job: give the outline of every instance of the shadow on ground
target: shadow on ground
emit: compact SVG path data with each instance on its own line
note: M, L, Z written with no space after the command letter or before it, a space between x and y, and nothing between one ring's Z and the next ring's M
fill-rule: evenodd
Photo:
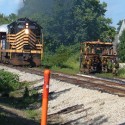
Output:
M67 89L57 92L50 92L49 95L49 99L50 101L55 99L61 95L61 94L66 93L66 92L71 90L71 88L68 89Z
M102 125L102 124L107 122L109 120L103 116L99 116L95 118L92 120L92 119L87 121L83 119L86 119L85 116L82 116L78 118L67 122L68 121L63 121L63 123L59 122L53 123L49 122L48 125ZM86 121L84 122L79 122L81 121ZM121 124L124 125L125 125L125 124ZM58 119L57 121L59 121Z
M41 107L41 95L37 94L33 94L33 95L25 97L0 97L0 103L4 105L10 105L8 106L13 107L17 109L36 109L40 107Z
M86 109L84 109L84 105L80 104L82 105L76 105L69 107L63 109L53 114L50 114L48 117L48 125L100 125L107 122L108 120L109 119L104 117L106 116L103 115L96 117L93 119L87 119L89 118L89 114L87 112L92 108L90 107ZM70 113L72 114L73 111L75 115L76 113L76 116L77 118L72 120L64 119L62 119L61 115L66 115L67 113L67 116L70 116L69 112ZM84 115L77 115L82 112ZM81 117L77 117L78 116L79 116Z
M18 116L18 115L11 112L7 110L0 107L0 125L9 125L7 124L12 125L38 125L41 123L38 122L34 122L36 121L31 120Z

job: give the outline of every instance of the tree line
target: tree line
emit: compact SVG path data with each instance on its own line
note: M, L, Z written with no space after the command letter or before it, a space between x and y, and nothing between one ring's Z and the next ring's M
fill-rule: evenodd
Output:
M110 25L113 21L109 18L106 18L105 15L107 4L103 2L101 4L99 0L36 0L25 0L24 5L18 12L19 17L28 17L34 20L38 21L39 24L43 27L45 35L45 43L48 49L49 50L54 51L61 45L67 46L86 41L98 40L99 39L103 41L113 41L115 34L115 28Z
M3 15L5 14L0 13L0 25L4 24L8 24L17 19L17 15L13 13L8 16Z

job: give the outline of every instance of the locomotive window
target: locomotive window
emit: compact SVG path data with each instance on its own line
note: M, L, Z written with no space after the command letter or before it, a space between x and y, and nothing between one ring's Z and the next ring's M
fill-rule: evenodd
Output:
M29 26L30 29L35 29L37 27L33 26Z
M10 28L13 28L13 26L10 26Z
M102 53L102 49L100 48L96 48L96 54L101 54Z
M24 25L18 25L18 28L23 29L24 27Z

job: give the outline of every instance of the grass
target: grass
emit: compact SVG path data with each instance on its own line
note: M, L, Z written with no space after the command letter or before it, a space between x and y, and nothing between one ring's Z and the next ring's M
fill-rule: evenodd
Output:
M39 96L37 92L34 91L36 90L32 90L28 93L30 93L30 96L23 97L24 93L24 89L23 91L18 91L20 90L16 91L15 91L10 94L10 97L4 97L2 98L1 96L0 101L0 103L5 105L8 106L19 109L35 108L36 103L37 104L40 104L41 103L41 99L40 101Z
M119 69L118 74L119 77L121 78L125 78L125 68L121 68L123 69Z
M60 72L68 74L76 74L80 71L78 69L66 68L62 68L54 66L54 67L51 68L52 71Z
M16 114L10 111L8 111L4 109L0 108L0 125L9 125L7 124L12 125L39 125L40 123L26 118L24 117L19 116Z
M39 121L40 117L40 113L41 115L40 111L36 110L26 110L27 117L30 119L32 119L38 121Z
M112 73L96 73L95 75L99 77L109 78L113 78L114 77ZM115 77L116 77L116 76L115 75Z
M0 99L0 125L8 125L9 122L9 125L28 125L26 124L34 125L38 125L40 124L38 120L39 120L40 117L39 116L40 112L37 111L39 105L40 107L42 102L40 97L39 96L37 92L38 91L33 89L31 90L25 88L27 88L32 84L24 82L23 83L19 82L19 78L17 75L7 72L3 70L0 70L0 92L4 92L5 91L9 94L6 96L1 96ZM4 106L4 108L1 107ZM21 115L16 115L19 114Z
M23 117L16 115L15 111L9 111L8 109L4 110L4 109L0 107L0 125L8 125L9 122L9 125L28 125L26 124L35 125L39 125L40 119L39 121L40 117L40 112L38 110L38 106L41 106L41 102L42 102L40 98L39 100L39 96L38 93L34 90L29 91L30 95L26 97L23 97L24 93L24 89L23 91L21 90L22 91L17 90L19 91L14 91L12 92L11 97L0 97L0 105L4 105L4 107L9 107L11 109L16 109L20 111L18 114L21 112L24 114Z
M125 68L120 68L122 69L118 69L118 74L116 76L111 73L100 73L94 74L99 77L110 78L125 78Z
M50 70L58 72L60 72L68 74L77 74L79 71L79 60L78 56L79 58L79 53L75 53L75 54L69 57L65 62L59 64L62 64L60 66L55 64L53 64L50 68Z

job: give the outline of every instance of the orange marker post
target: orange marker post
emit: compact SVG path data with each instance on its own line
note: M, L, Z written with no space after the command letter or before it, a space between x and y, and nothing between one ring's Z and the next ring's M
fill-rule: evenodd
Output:
M43 91L42 104L42 112L41 121L41 125L47 125L47 116L48 106L48 102L49 88L50 74L50 70L45 70L44 73L44 80Z

